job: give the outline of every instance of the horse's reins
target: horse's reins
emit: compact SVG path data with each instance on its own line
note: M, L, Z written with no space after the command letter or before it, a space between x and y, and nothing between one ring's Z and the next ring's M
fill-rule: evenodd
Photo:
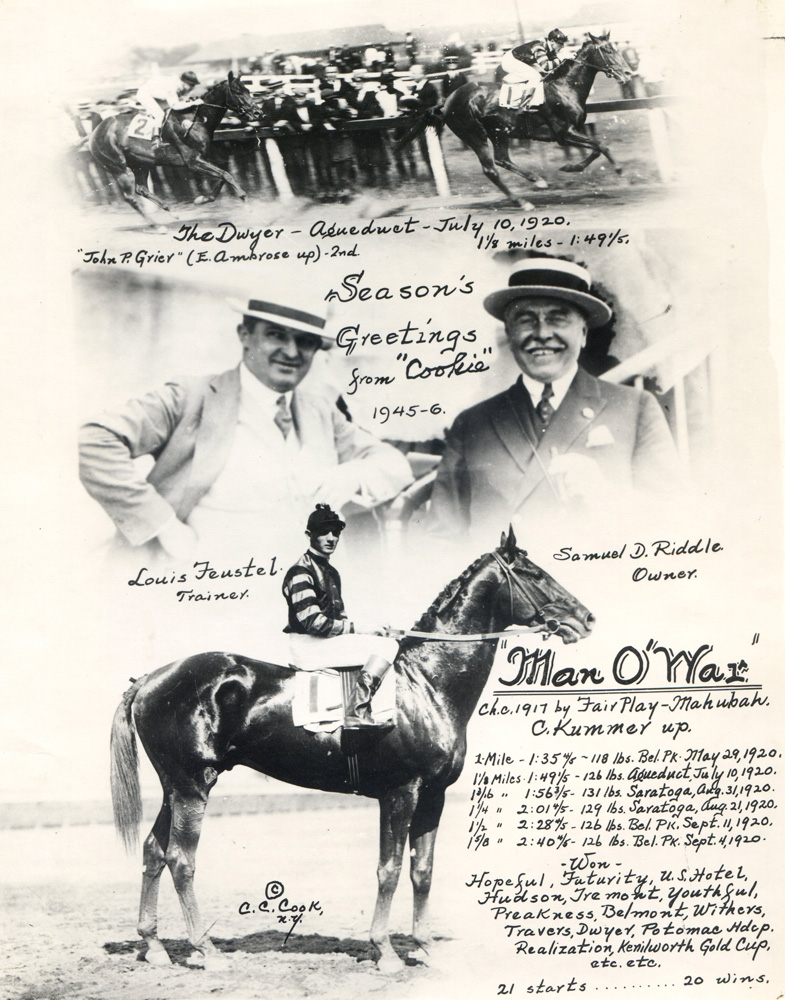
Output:
M596 46L595 51L598 56L602 58L603 61L601 65L596 65L588 59L584 57L579 58L577 52L569 61L579 65L584 65L609 75L614 75L616 71L602 51L601 47ZM557 71L554 70L544 76L543 79L549 79Z
M523 626L502 631L470 634L450 634L432 633L415 630L407 630L389 629L387 634L396 638L414 638L431 641L473 642L491 640L514 635L538 632L543 633L545 638L558 631L560 623L555 619L550 619L544 622L547 632L540 626ZM525 594L522 586L516 579L509 566L494 552L492 555L501 568L509 587L510 607L510 618L513 613L513 595L514 589L518 589L521 593Z

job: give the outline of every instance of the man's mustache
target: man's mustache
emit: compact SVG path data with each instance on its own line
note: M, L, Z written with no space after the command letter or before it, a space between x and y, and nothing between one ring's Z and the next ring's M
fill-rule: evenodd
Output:
M556 335L550 335L542 336L537 335L527 337L522 344L522 349L527 350L533 347L557 347L566 349L567 345L561 338Z

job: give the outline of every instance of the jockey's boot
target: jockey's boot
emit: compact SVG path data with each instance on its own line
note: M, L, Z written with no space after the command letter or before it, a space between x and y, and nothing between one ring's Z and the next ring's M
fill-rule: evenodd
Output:
M371 711L371 701L378 689L384 676L391 665L390 662L375 654L370 656L364 667L358 673L344 722L344 728L349 729L373 729L381 731L393 728L395 724L391 721L380 723L375 721Z

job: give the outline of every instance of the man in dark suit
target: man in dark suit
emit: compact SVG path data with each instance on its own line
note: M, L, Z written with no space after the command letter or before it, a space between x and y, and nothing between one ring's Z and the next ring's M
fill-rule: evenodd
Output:
M486 297L485 310L504 323L508 344L522 374L511 388L461 413L446 436L446 447L434 486L428 524L442 534L457 534L487 524L494 527L520 516L548 517L556 510L579 513L603 510L629 492L660 491L678 477L678 460L667 423L657 400L647 392L598 380L579 366L578 360L589 330L607 325L612 316L609 306L592 292L589 271L571 261L542 257L518 262L507 287Z

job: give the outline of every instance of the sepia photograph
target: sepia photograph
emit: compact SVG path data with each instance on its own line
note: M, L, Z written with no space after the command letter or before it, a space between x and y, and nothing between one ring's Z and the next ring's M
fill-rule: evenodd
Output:
M4 662L0 842L12 862L0 878L5 947L0 992L13 1000L175 1000L377 996L382 1000L654 993L675 1000L773 1000L782 993L782 664L783 640L781 101L785 8L742 0L627 0L379 5L373 0L211 5L199 0L130 0L120 11L82 0L60 11L47 0L11 0L3 12L6 69L3 262L9 474L3 496Z

